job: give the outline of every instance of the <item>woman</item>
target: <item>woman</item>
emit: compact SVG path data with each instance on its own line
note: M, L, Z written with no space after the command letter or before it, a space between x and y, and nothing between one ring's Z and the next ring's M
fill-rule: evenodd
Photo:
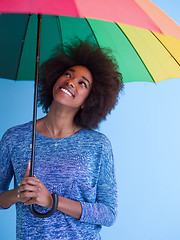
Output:
M45 117L37 120L36 135L35 177L29 177L30 169L29 161L31 153L31 142L32 122L27 123L10 129L3 136L0 147L0 204L1 208L7 208L16 203L17 215L17 239L94 239L101 239L99 233L102 226L110 226L115 222L117 211L117 189L114 171L113 155L111 145L106 136L94 130L113 108L116 104L119 92L123 87L122 78L114 59L110 56L108 51L97 46L92 45L87 42L80 42L57 50L53 57L44 63L41 67L39 85L39 103L47 114ZM35 204L36 209L40 212L45 212L52 207L52 192L58 193L58 209L50 218L40 219L32 215L28 209L28 204ZM8 190L9 184L14 174L15 181L14 189Z

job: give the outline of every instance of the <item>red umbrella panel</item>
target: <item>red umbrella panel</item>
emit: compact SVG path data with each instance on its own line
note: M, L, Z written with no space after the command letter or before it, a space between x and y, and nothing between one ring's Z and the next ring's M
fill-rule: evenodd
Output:
M88 1L80 0L42 0L13 0L9 1L5 0L1 0L0 7L0 13L22 13L56 15L76 17L97 19L120 23L138 27L146 29L152 31L169 35L180 38L180 30L178 25L160 9L154 4L148 0L92 0Z

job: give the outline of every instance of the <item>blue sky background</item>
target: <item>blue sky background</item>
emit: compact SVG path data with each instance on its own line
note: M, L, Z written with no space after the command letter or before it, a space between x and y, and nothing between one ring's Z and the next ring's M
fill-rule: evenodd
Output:
M119 212L117 222L110 228L103 228L102 233L102 239L107 240L111 239L118 240L180 240L180 234L180 146L180 79L169 79L156 84L148 83L125 83L124 94L120 96L119 104L106 121L101 124L100 130L110 138L113 147L114 153L119 194ZM33 82L21 82L5 81L1 79L0 88L0 104L1 120L0 137L9 127L26 122L32 119ZM15 240L15 207L13 206L8 210L0 212L0 239ZM180 4L179 0L153 0L153 2L163 10L180 25L180 13L179 15ZM39 110L39 117L42 116L41 110Z

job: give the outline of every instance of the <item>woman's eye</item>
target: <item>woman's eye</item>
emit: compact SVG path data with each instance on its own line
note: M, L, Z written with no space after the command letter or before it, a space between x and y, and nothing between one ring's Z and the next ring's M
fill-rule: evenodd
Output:
M65 71L64 76L66 76L70 78L71 76L72 75L68 72L66 72Z
M81 81L80 83L83 87L87 88L87 86L85 82Z

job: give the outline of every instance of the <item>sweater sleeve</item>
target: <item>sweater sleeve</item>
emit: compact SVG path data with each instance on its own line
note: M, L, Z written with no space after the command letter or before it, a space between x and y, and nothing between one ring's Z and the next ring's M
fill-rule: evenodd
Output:
M7 145L8 139L8 133L5 133L0 142L0 195L3 192L8 190L9 188L9 186L13 176L13 169L12 165L8 148L8 143ZM0 207L0 209L4 209L2 208Z
M95 203L81 202L82 208L82 215L80 221L92 224L102 225L106 226L110 226L115 222L117 214L117 186L115 177L114 162L114 161L111 144L110 144L109 140L106 140L103 144L101 156L101 165L99 179L97 186L97 194L96 201Z

